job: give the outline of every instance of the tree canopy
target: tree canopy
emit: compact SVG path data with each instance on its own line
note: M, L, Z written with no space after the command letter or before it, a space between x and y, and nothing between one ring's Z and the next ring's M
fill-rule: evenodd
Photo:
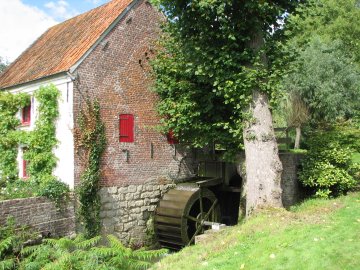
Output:
M358 21L360 17L360 4L359 0L309 0L304 3L299 5L295 14L291 15L286 25L286 35L289 40L289 44L300 49L302 49L312 40L313 36L319 36L326 43L334 41L341 41L343 46L342 50L352 58L355 62L360 63L360 44L359 40L360 32L360 25Z
M308 2L300 5L295 14L290 15L285 26L285 34L287 38L285 45L285 49L290 57L289 74L283 80L285 89L291 93L296 92L309 109L312 122L332 122L340 117L348 118L354 115L360 108L360 44L358 40L360 33L360 27L357 21L360 16L360 3L356 0L309 0Z
M342 49L343 47L341 42L324 43L318 36L310 41L304 50L299 51L298 55L293 63L293 70L288 76L284 78L284 86L288 91L292 93L296 92L307 106L310 112L311 120L317 122L332 122L339 118L348 118L354 115L355 111L360 108L360 72L356 65L353 64L351 60Z
M220 143L228 149L239 149L242 145L243 120L247 117L247 109L250 103L252 91L255 86L262 92L272 95L276 94L278 74L271 57L270 49L274 37L273 32L279 28L279 19L286 11L290 11L298 1L249 1L217 0L191 0L185 1L160 0L155 1L169 19L164 26L164 36L159 45L160 50L157 58L153 63L154 70L156 77L156 90L160 97L159 110L164 117L163 122L165 129L172 130L182 141L189 141L198 147L215 141ZM256 53L250 46L254 33L260 33L267 42L260 52ZM265 51L269 57L268 66L264 68L258 68L264 65L261 58Z

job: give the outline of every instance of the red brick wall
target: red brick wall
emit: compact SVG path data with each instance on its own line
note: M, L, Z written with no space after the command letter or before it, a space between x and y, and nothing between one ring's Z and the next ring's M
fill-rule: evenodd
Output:
M161 181L179 176L179 165L181 162L182 172L187 171L186 167L189 160L178 153L174 156L175 151L172 146L167 143L166 137L155 130L160 121L156 113L155 105L157 97L150 89L152 82L150 78L148 58L153 56L153 43L159 35L159 26L162 16L146 1L140 1L118 24L103 41L85 60L76 71L77 78L74 83L74 118L76 123L83 99L82 95L88 95L92 98L99 98L102 117L106 127L107 146L102 163L102 186L125 186L131 184L142 184L147 181ZM135 143L119 143L119 114L133 114L135 118ZM82 170L80 158L75 153L75 183L79 182L79 176ZM129 154L129 162L126 161L126 150ZM154 151L153 158L151 156L151 143Z

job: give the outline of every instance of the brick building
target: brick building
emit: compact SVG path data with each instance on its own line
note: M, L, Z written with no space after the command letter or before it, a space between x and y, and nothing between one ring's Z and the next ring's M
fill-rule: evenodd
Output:
M54 84L62 94L59 102L60 116L57 121L57 137L59 144L54 151L59 160L54 174L73 188L78 183L82 170L81 160L74 149L74 141L73 130L76 126L79 113L86 97L99 100L102 118L106 126L107 147L101 163L102 169L101 181L102 187L101 193L102 209L101 214L104 233L113 233L126 242L143 239L146 231L146 221L154 210L161 194L171 186L173 182L189 176L193 173L190 155L167 140L166 136L155 130L160 121L155 108L157 96L151 91L151 80L149 72L149 60L153 55L153 44L159 34L161 22L163 18L149 2L144 0L114 0L104 5L66 21L49 29L10 66L0 77L0 89L14 93L23 92L31 94L42 85ZM36 100L32 99L31 106L23 111L23 117L28 120L22 128L32 130L36 116ZM25 176L26 170L20 166L19 171L20 177ZM22 151L20 147L18 161L22 165Z

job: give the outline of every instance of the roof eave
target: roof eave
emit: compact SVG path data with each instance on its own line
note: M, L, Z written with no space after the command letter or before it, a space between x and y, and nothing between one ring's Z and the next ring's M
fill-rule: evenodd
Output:
M60 72L46 76L29 81L16 84L8 86L3 87L5 88L0 88L0 91L9 91L15 88L23 87L27 85L34 84L39 82L42 80L46 80L57 77L62 74L66 76L68 71L62 71Z

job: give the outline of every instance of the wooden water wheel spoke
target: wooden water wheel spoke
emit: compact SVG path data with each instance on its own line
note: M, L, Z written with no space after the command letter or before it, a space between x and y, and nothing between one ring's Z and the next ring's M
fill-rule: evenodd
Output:
M180 249L185 246L194 241L195 236L202 232L209 224L209 222L218 222L220 219L220 208L215 194L210 190L206 188L201 188L201 193L199 187L192 187L185 189L180 187L168 191L160 201L156 211L154 220L155 230L160 244L164 247L172 249Z
M200 210L201 215L204 211L203 210L203 201L202 194L202 190L200 187L199 191L199 195L200 209Z
M196 231L192 237L188 244L189 245L193 242L195 238L203 228L203 222L207 220L217 204L218 200L216 199L209 210L204 217L201 222Z
M184 217L195 222L199 222L200 224L201 221L202 220L188 215L184 215Z

